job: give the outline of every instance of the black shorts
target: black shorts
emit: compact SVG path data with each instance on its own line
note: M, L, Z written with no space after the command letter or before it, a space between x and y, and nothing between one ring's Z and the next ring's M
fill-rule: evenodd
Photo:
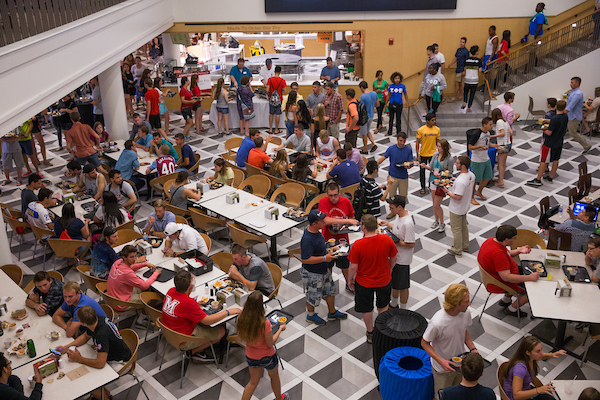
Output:
M396 264L392 271L392 289L397 290L402 290L410 288L410 265L404 265Z
M349 260L345 257L340 257L335 260L328 263L328 268L332 269L335 265L336 266L341 269L345 269L349 268Z
M182 116L184 119L185 120L189 119L193 119L193 117L191 107L186 107L181 110Z
M368 288L362 286L356 282L355 285L355 311L361 313L373 312L373 299L376 294L376 307L381 309L385 307L389 304L391 297L392 284L391 282L387 285L383 287Z
M149 118L149 122L152 128L155 129L161 129L161 121L160 114L155 114L157 115L150 115Z

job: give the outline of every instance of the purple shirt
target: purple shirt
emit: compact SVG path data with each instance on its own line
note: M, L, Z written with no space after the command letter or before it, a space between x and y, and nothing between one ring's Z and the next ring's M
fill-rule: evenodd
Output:
M361 154L359 150L353 147L352 152L352 153L349 158L346 159L353 161L357 164L359 171L361 171L365 166L364 161Z
M513 376L517 376L523 379L523 390L529 390L532 385L532 379L526 366L524 362L519 362L509 371L503 383L503 387L506 394L510 400L514 400L513 393Z

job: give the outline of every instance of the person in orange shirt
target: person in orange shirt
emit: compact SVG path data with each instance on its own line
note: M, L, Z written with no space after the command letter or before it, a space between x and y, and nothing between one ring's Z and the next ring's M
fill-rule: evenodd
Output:
M360 127L358 123L359 119L358 106L357 100L355 98L355 90L351 88L345 90L345 92L348 103L347 113L346 120L346 142L352 144L352 147L356 147L357 137Z
M256 147L250 150L248 157L247 163L258 168L263 169L265 164L271 165L273 161L262 149L263 144L263 140L261 136L255 136L254 141Z

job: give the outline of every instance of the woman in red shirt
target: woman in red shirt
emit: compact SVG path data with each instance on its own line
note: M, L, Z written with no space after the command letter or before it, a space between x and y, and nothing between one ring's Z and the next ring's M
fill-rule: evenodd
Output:
M186 122L183 132L184 137L187 138L190 130L194 122L192 111L192 107L195 102L192 98L192 94L189 89L190 83L187 77L181 77L181 87L179 92L181 103L180 109L183 117Z
M194 102L192 109L195 113L195 117L196 133L201 134L203 133L202 128L202 109L201 100ZM191 78L191 84L190 86L193 98L201 98L201 93L197 83L198 83L198 76L194 74Z
M285 400L289 399L287 393L281 393L281 385L278 370L278 359L274 345L278 339L282 331L286 330L286 321L279 322L279 328L275 334L272 333L272 329L270 321L266 319L263 304L263 294L259 291L255 291L250 294L244 307L237 320L237 330L239 338L246 342L246 359L249 365L250 379L243 392L242 400L250 400L263 374L263 368L267 369L271 382L271 386L276 399L280 399Z

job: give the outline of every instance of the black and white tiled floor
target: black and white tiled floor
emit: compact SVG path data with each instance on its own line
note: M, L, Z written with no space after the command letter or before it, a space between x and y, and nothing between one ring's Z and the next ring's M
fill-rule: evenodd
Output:
M432 216L430 195L419 195L418 170L411 172L407 208L414 217L417 227L418 238L411 270L410 308L429 319L440 308L444 290L450 283L463 282L475 293L480 281L476 259L477 251L482 242L493 235L497 226L508 223L520 228L537 230L538 201L547 194L553 203L567 204L567 190L575 185L578 177L577 164L586 160L594 179L600 178L598 141L593 140L594 149L583 157L579 144L570 140L566 143L557 178L540 188L531 188L524 184L536 171L540 138L537 132L526 132L517 127L512 153L509 157L504 189L493 187L484 190L488 200L471 209L468 219L470 234L470 252L457 259L445 253L452 243L449 225L444 233L431 231ZM353 298L344 290L336 299L337 306L350 314L348 320L333 322L319 328L305 322L304 300L298 262L291 258L288 276L284 277L279 295L285 310L295 316L277 344L285 369L280 371L282 387L294 399L380 399L373 367L371 346L365 342L365 328L360 316L353 311ZM235 347L231 352L228 366L217 369L214 365L190 364L183 382L183 389L179 389L180 356L171 346L167 346L163 368L159 372L159 362L155 361L157 346L157 333L152 333L140 347L137 371L151 400L180 399L224 400L240 398L249 376L243 350ZM493 296L484 311L485 290L479 290L471 308L472 315L477 317L469 330L479 350L492 364L485 372L480 383L497 389L495 374L497 365L510 357L523 336L532 332L552 340L555 324L551 321L523 319L518 325L516 318L506 316L496 304L499 296ZM590 350L588 363L581 369L574 358L567 356L541 363L541 375L551 379L600 379L600 342L596 342ZM190 144L201 156L200 175L212 172L212 161L224 151L224 141L231 136L220 137L209 122L205 122L205 134L194 137ZM33 239L27 236L24 243L13 240L12 249L15 259L20 245L22 251L21 264L29 276L42 268L42 253L40 248L33 254ZM55 166L42 169L44 174L57 177L64 173L67 155L66 151L56 152L57 142L53 128L47 127L44 132L49 159ZM109 386L116 400L145 398L138 387L129 376ZM286 254L288 249L299 247L303 226L283 235L278 241L280 254ZM77 270L66 267L66 261L50 257L47 267L57 269L70 280L79 280ZM569 324L566 333L575 337L566 347L578 354L583 353L582 342L585 335ZM13 186L3 189L2 202L19 207L20 191ZM378 158L395 141L381 134L375 134L379 149L368 158ZM255 399L273 399L268 380L263 378L255 393ZM135 216L138 225L143 225L152 208L143 200ZM450 139L452 155L465 153L465 140ZM229 250L227 240L222 236L213 242L212 253ZM173 114L172 133L182 132L183 126L178 116ZM380 171L377 182L385 182L387 161ZM285 256L279 261L285 274L288 261ZM266 256L264 246L257 247L259 256ZM343 283L343 277L338 269L334 276ZM322 315L326 310L323 303L317 311ZM447 199L443 202L447 218ZM414 146L414 137L407 142Z

